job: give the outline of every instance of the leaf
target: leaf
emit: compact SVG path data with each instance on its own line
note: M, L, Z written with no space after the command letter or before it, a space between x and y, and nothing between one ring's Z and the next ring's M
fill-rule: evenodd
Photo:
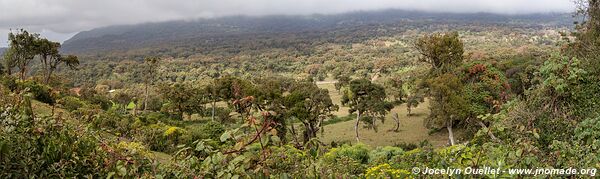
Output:
M281 141L281 139L277 136L271 136L271 140L275 143L280 143Z
M267 146L270 140L269 140L268 136L265 136L261 138L261 141L263 145Z
M107 179L111 179L115 174L115 172L112 172L108 173L108 174L106 178Z
M205 148L204 143L205 142L198 142L197 146L196 144L196 149L194 150L199 151L204 151Z
M127 174L127 168L122 166L119 166L117 167L119 176L126 176Z
M231 137L231 131L227 131L225 132L220 136L220 140L221 142L225 142L227 140Z

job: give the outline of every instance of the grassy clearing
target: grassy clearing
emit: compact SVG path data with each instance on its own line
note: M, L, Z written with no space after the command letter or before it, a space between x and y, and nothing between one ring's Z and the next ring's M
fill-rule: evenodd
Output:
M423 122L429 113L428 102L426 101L413 110L413 116L407 116L406 104L397 106L386 116L385 123L378 122L378 133L371 129L359 128L359 134L361 138L361 142L374 147L379 146L386 146L404 143L413 143L417 144L425 140L429 141L433 146L438 147L448 144L447 132L444 130L429 135L429 129L424 127ZM342 142L356 143L354 128L355 120L349 120L324 126L324 131L320 138L324 143L329 143L333 141ZM333 83L318 84L320 88L328 89L334 103L338 104L341 108L333 115L342 116L348 116L348 108L340 105L341 95L336 91ZM401 123L399 132L394 132L395 122L392 118L393 113L398 113ZM457 129L456 133L462 132Z

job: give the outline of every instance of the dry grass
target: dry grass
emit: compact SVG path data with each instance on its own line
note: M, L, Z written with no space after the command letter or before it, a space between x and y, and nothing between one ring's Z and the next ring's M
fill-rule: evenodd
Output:
M359 132L361 142L374 147L379 146L386 146L404 143L413 143L417 144L427 139L432 146L439 147L448 144L447 132L444 130L429 135L429 130L423 126L423 122L429 113L427 100L412 111L413 115L408 117L405 103L397 106L386 116L385 123L378 122L378 132L373 131L375 130L360 127ZM347 142L356 143L354 128L355 121L351 120L325 126L323 135L320 135L321 140L327 144L333 141L340 142ZM318 84L319 87L329 90L332 99L336 104L340 105L340 110L333 114L340 116L344 116L348 115L348 107L343 107L340 103L341 95L335 89L333 84ZM401 125L398 132L391 131L395 126L395 122L392 118L393 113L398 113Z

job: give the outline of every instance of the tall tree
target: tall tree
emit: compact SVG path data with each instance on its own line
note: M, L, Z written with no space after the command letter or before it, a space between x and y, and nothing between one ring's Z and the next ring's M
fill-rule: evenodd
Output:
M379 120L384 122L385 116L393 107L391 103L386 101L386 95L385 90L381 85L373 84L370 80L364 79L357 79L350 82L342 97L342 104L350 106L349 112L352 113L356 112L357 116L355 126L355 132L357 141L360 141L358 130L360 122L362 121L366 124L368 128L372 128L376 130L376 121Z
M36 54L39 55L41 64L43 65L44 71L44 84L48 84L53 73L57 69L60 64L64 64L72 69L76 69L76 66L80 64L77 56L72 55L64 56L59 53L59 48L61 47L60 43L51 41L45 38L37 38L35 42L35 46Z
M217 102L222 100L220 94L219 96L219 91L216 85L216 80L213 80L210 85L205 86L203 90L205 91L206 96L210 102L211 104L211 120L214 121L215 119L216 108L216 104Z
M8 64L15 64L19 69L19 75L22 81L25 79L28 66L32 59L36 56L37 52L36 47L36 42L40 34L30 33L26 30L20 29L17 33L9 32L8 36L9 44L9 53L11 54L8 59L11 62Z
M430 107L430 114L425 122L426 127L431 128L436 128L447 127L449 140L451 145L455 144L453 129L453 126L457 124L460 120L465 118L466 114L465 110L466 106L466 102L461 92L463 87L459 77L451 73L445 73L428 80L429 88L430 92L429 97L431 98Z
M144 61L144 108L144 112L147 110L149 94L149 86L154 85L154 81L158 72L157 68L158 69L160 58L156 57L146 57Z
M51 71L50 68L51 61L58 61L59 55L59 53L60 43L56 42L52 42L47 39L43 38L39 38L35 40L36 46L37 54L40 55L40 61L45 71L44 74L44 83L47 84L50 78Z
M596 75L596 78L600 78L600 69L596 67L600 66L600 0L575 0L578 7L577 11L577 15L583 19L579 22L577 22L576 31L572 34L575 38L575 40L568 44L562 49L569 54L577 56L583 60L584 66L588 67L587 70L593 73L592 75Z
M419 38L415 44L417 49L423 57L420 60L431 65L430 71L427 77L425 86L429 88L429 97L431 98L430 107L431 112L425 124L429 127L437 127L444 126L448 129L450 144L455 145L453 133L453 126L457 120L461 119L461 115L463 114L464 100L461 95L462 85L458 76L454 74L457 68L462 65L463 61L464 46L459 37L457 32L443 34L437 33Z
M328 90L319 88L316 84L308 82L299 82L294 84L290 92L285 98L285 106L287 109L287 116L298 119L304 126L303 137L303 143L307 143L310 139L315 138L317 134L321 129L323 120L332 117L331 112L338 110L338 106L333 103L329 95Z

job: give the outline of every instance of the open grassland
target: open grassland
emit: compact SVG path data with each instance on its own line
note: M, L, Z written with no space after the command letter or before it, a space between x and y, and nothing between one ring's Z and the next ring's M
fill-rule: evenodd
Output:
M443 130L430 134L428 129L424 127L423 122L429 113L428 105L428 101L426 101L412 110L413 116L408 116L406 104L399 105L392 109L392 111L387 115L384 123L378 122L378 128L377 132L371 129L363 128L359 128L359 134L362 142L373 147L394 145L404 143L409 143L418 144L423 141L426 140L435 147L440 147L448 143L447 131ZM353 120L324 126L324 130L323 134L319 136L322 142L329 144L333 141L338 142L345 142L356 143L354 128L355 121ZM348 107L345 107L340 104L341 96L335 89L333 83L321 83L317 86L329 90L332 100L341 107L334 114L338 116L344 116L348 115ZM395 122L391 116L397 112L400 120L400 130L397 132L392 131L395 126Z

